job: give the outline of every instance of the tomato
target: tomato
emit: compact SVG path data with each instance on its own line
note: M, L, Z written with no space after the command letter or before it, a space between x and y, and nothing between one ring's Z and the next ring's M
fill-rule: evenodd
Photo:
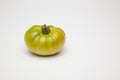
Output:
M51 25L35 25L33 26L25 32L25 36L24 37L25 43L27 47L29 50L30 51L35 54L40 55L46 56L55 54L59 52L60 52L64 45L65 41L65 34L63 30L57 27L55 27Z

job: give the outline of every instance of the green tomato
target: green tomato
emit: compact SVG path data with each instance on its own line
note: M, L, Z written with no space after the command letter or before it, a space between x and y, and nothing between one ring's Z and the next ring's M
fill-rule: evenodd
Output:
M27 48L33 53L39 55L47 56L49 55L53 55L61 51L61 49L62 49L65 42L65 34L63 30L57 27L55 27L51 25L45 26L47 25L35 25L33 26L29 29L26 31L24 38Z

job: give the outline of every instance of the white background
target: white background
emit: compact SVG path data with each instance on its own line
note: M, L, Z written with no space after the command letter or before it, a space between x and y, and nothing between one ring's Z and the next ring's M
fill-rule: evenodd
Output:
M0 0L0 80L120 80L120 0ZM61 28L65 31L66 35L66 42L64 48L61 53L55 56L49 57L41 57L33 55L28 51L25 45L24 40L24 35L25 31L35 24L50 24Z

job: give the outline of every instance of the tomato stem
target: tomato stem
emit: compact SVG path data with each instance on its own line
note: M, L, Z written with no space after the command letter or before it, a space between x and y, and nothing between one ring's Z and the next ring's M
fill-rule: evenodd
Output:
M50 29L45 23L42 27L42 33L45 34L49 34L50 33Z

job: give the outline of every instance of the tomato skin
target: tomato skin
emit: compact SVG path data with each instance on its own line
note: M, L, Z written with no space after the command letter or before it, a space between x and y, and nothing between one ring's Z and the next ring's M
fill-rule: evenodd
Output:
M65 34L63 30L59 28L49 25L48 26L50 30L50 32L45 34L41 31L43 31L42 27L43 29L43 25L35 25L33 26L25 32L25 34L24 38L27 48L33 53L39 55L47 56L49 55L53 55L59 52L60 52L64 45L65 41Z

